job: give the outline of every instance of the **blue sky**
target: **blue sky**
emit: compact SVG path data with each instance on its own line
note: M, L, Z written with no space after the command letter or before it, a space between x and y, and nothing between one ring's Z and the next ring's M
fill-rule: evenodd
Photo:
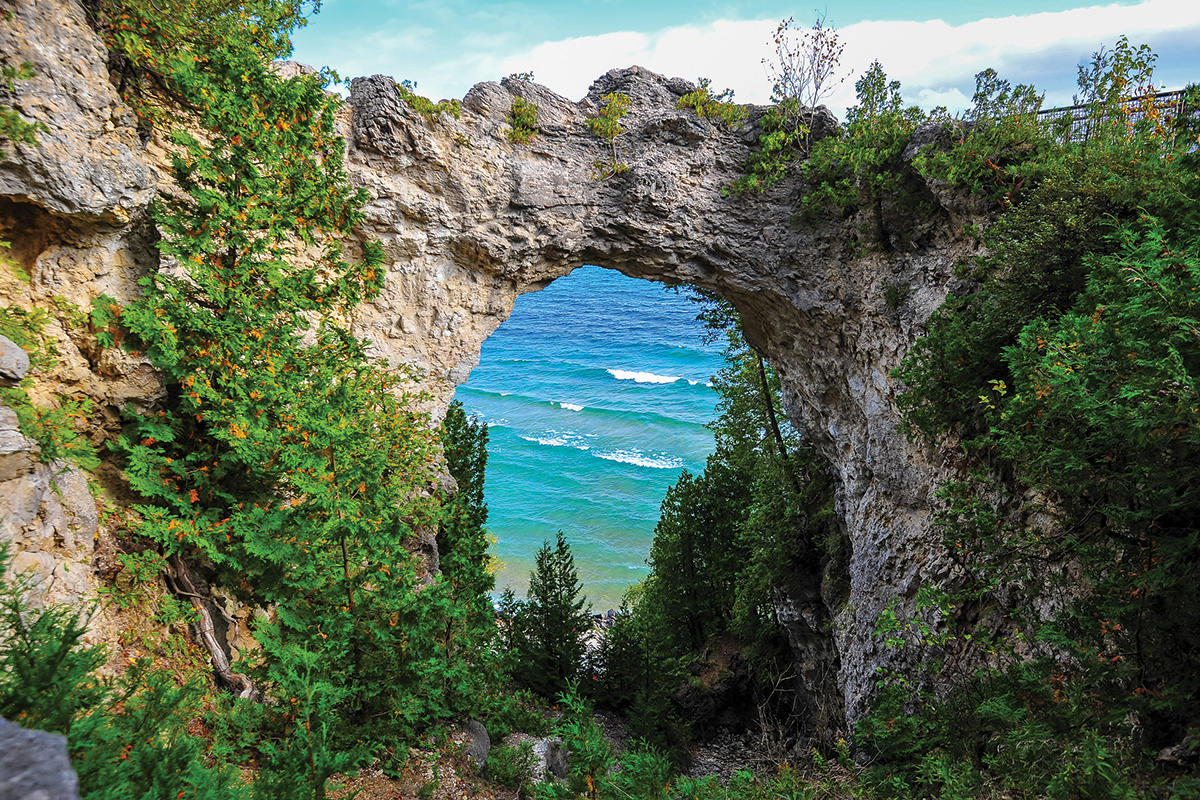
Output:
M799 25L810 25L816 12L803 5L769 2L613 0L467 2L454 0L323 0L322 10L295 38L295 59L317 66L331 66L345 78L376 73L417 81L419 92L435 99L461 97L474 83L532 69L537 81L574 100L583 97L591 81L609 69L635 64L670 75L711 78L718 88L732 87L739 102L767 102L770 88L761 59L773 54L767 43L778 20L793 15ZM1112 4L1065 0L986 2L943 0L902 3L862 0L822 6L846 46L842 63L847 79L827 102L840 116L853 101L853 80L877 57L891 78L901 81L906 100L928 108L941 104L958 111L968 105L976 72L990 66L1014 82L1031 82L1047 93L1047 105L1070 103L1077 66L1101 45L1111 45L1123 33L1134 43L1147 43L1159 54L1157 84L1173 89L1200 79L1200 0L1126 0Z

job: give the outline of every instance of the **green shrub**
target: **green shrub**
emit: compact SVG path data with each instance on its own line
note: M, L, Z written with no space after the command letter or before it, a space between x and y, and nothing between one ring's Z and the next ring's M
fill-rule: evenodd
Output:
M8 338L27 352L30 362L30 373L14 387L0 387L0 402L13 410L17 417L20 431L39 444L41 459L47 463L60 459L72 461L85 470L95 469L100 463L94 445L77 430L91 417L92 405L90 399L81 400L60 396L50 408L34 404L29 394L35 387L39 373L52 369L57 363L59 354L53 342L45 335L45 328L51 319L51 314L42 308L26 310L16 306L0 306L0 334Z
M417 94L414 90L415 84L408 81L397 82L396 87L401 98L408 106L422 115L431 125L437 122L443 113L447 113L455 119L461 119L461 103L457 100L449 100L436 103L427 98Z
M733 89L726 89L719 93L712 92L710 78L700 78L697 88L683 95L677 100L676 107L680 109L691 108L697 116L703 119L710 119L731 127L745 119L747 114L745 107L732 102L734 94Z
M595 161L593 177L598 180L602 180L613 175L621 174L629 170L628 165L618 160L617 139L625 131L620 122L628 111L630 100L628 95L621 93L611 93L603 96L601 110L597 116L588 118L587 123L594 134L609 143L610 155L607 161Z
M539 131L537 114L538 110L538 105L519 96L515 96L513 100L507 118L510 129L506 135L509 141L514 144L529 144Z
M484 776L490 781L516 793L519 798L526 798L532 796L533 787L538 781L540 776L533 775L536 763L536 758L532 750L532 744L528 741L522 741L517 747L501 744L491 749L484 767Z
M229 800L248 797L231 770L208 765L203 757L204 741L186 731L190 721L200 714L204 690L193 681L180 686L176 676L153 668L144 660L127 665L125 673L114 680L102 680L95 672L105 661L102 648L85 646L83 639L86 630L77 611L55 606L31 609L23 598L31 586L19 575L12 584L0 580L0 715L25 727L65 734L83 800L136 797L176 800L180 792L207 800ZM6 547L0 546L0 576L9 567Z

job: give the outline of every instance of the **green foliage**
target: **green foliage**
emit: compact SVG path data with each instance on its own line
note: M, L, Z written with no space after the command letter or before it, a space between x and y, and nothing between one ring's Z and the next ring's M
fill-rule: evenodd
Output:
M785 646L773 610L773 589L823 583L833 597L842 591L838 565L845 556L833 513L832 485L819 460L779 418L779 378L743 340L734 308L709 296L702 313L717 335L727 336L726 365L712 382L721 396L714 428L716 448L701 475L683 474L665 497L650 556L651 575L629 594L615 625L607 631L595 688L597 698L628 713L635 733L659 745L676 747L687 740L686 722L675 702L681 684L698 673L697 652L722 636L749 660L756 681L766 692L784 668Z
M78 710L96 703L102 690L92 682L91 673L103 663L103 653L97 648L83 648L82 638L86 630L77 613L61 607L52 606L36 611L29 609L23 597L33 588L30 579L15 575L12 583L0 579L0 717L26 726L61 732L67 730ZM8 544L0 544L0 575L9 567Z
M758 142L758 149L752 153L744 167L744 175L722 190L724 194L737 194L753 190L762 192L788 174L790 167L800 156L799 148L808 133L807 128L789 129L784 114L778 107L771 107L760 120L761 132Z
M471 491L444 517L434 491L441 447L427 415L413 411L405 380L369 362L365 344L343 328L345 314L383 285L382 254L376 242L362 243L357 264L347 259L340 244L360 220L365 194L349 187L342 163L344 144L333 129L337 101L324 93L327 74L281 79L264 59L283 47L298 4L255 4L224 11L220 24L253 24L213 43L204 32L158 29L152 36L181 36L184 44L168 57L141 51L152 39L114 37L120 55L160 76L175 102L194 113L194 128L172 131L170 165L175 188L154 206L162 253L180 266L144 279L145 297L122 309L107 301L95 304L91 321L106 347L121 343L145 353L164 376L170 399L160 411L130 421L119 445L145 521L140 532L170 557L206 557L245 603L274 608L273 618L254 631L265 656L251 671L273 708L260 722L271 736L256 747L266 760L260 793L322 797L329 774L358 765L382 745L413 738L429 721L464 710L481 685L472 674L491 650L476 632L494 630L487 604L481 487ZM414 546L417 531L431 536L443 519L450 576L430 577ZM478 463L479 436L465 446Z
M718 93L712 91L710 78L700 78L696 89L681 96L675 106L680 109L691 108L701 119L710 119L732 127L746 118L746 108L732 101L734 94L733 90L728 88Z
M192 797L221 800L246 797L231 771L204 763L204 742L188 733L186 725L200 710L201 688L191 682L180 687L174 675L151 669L146 661L133 662L118 680L103 681L94 673L105 662L103 650L82 644L86 629L76 611L54 606L31 608L24 598L32 586L19 575L12 582L0 581L0 716L28 727L66 734L74 770L78 776L81 795L85 800L136 797L176 800L181 791ZM6 549L0 546L0 574L9 566Z
M200 713L203 700L200 686L193 683L180 686L169 672L151 669L145 661L130 666L122 677L115 682L103 705L78 717L67 733L74 769L79 777L81 794L87 800L116 800L130 796L174 800L182 790L187 796L215 800L245 798L248 794L232 768L208 765L203 757L204 741L188 732L185 725Z
M163 6L138 0L105 0L89 5L89 20L110 50L110 70L120 95L140 119L145 133L155 123L169 120L177 107L201 113L209 100L181 83L190 75L206 72L208 65L234 58L246 59L262 66L291 53L290 31L307 23L306 14L319 11L319 0L254 0L232 4L224 0L175 0ZM246 73L247 85L255 72Z
M536 765L536 758L532 750L532 744L528 741L523 741L516 747L503 744L497 745L490 750L483 772L489 781L513 792L520 798L532 797L532 788L539 776L532 776Z
M443 113L448 113L456 120L461 118L461 103L457 100L447 100L436 103L423 96L416 94L415 89L416 84L409 81L401 81L395 85L401 98L408 106L422 115L431 125L437 122Z
M120 347L124 334L124 329L120 323L121 306L113 299L106 294L102 294L93 300L92 309L88 316L91 329L95 333L97 340L101 347Z
M1133 122L1127 105L1115 96L1096 106L1093 114L1115 123L1092 128L1093 137L1080 142L1057 143L1051 131L1033 124L1039 99L1028 86L1012 88L988 71L977 76L976 109L982 117L1005 114L999 124L980 123L945 153L927 152L917 159L917 167L933 177L950 180L995 198L1006 211L982 236L992 252L970 268L967 276L983 283L978 293L951 301L930 321L930 334L918 342L897 374L912 390L900 403L910 422L927 436L950 425L980 424L977 397L988 392L992 381L1012 382L1004 354L1028 323L1041 319L1052 321L1072 307L1086 286L1090 259L1110 255L1118 242L1117 229L1148 212L1165 218L1189 207L1181 141L1154 116ZM1129 86L1132 79L1124 70L1142 71L1146 62L1112 64L1098 54L1099 84Z
M507 118L510 129L506 134L509 141L514 144L529 144L540 130L537 117L538 105L519 96L514 96Z
M870 210L873 226L868 237L885 250L890 250L892 234L887 223L885 200L893 203L906 187L907 171L901 157L917 126L925 117L918 107L903 108L899 81L888 81L882 66L876 60L855 84L858 103L848 112L846 134L841 137L828 136L813 144L810 157L803 167L804 175L814 183L814 189L801 200L806 213L812 217L832 207L844 216L860 209Z
M581 798L588 800L617 800L633 797L646 800L656 800L667 797L671 775L670 762L661 752L640 741L634 742L628 750L617 756L594 717L592 706L572 687L560 699L563 715L555 730L570 755L570 764L566 784L544 783L538 785L536 795L539 800L563 800Z
M1090 105L1077 121L1037 122L1040 97L1030 87L1011 87L989 70L978 75L973 122L956 127L950 148L922 153L917 168L991 198L1002 214L982 235L991 252L963 270L980 288L945 304L896 374L911 388L900 404L911 426L932 439L952 430L963 436L978 470L942 489L943 508L934 520L966 581L952 602L982 609L980 630L937 630L950 638L926 641L898 615L879 630L888 644L930 648L923 658L953 690L935 702L916 687L891 682L859 735L878 751L878 777L946 796L968 795L980 778L1023 794L1061 798L1143 796L1154 764L1144 754L1186 739L1198 719L1196 583L1187 576L1200 551L1195 395L1200 381L1200 229L1194 119L1171 119L1138 94L1152 88L1153 54L1122 39L1112 53L1101 50L1080 73L1081 99ZM1054 620L1037 619L997 600L1012 585L1038 598L1071 597ZM953 651L968 639L988 652L994 667L969 675L951 673ZM1156 783L1148 794L1165 797L1175 791L1169 780ZM1131 739L1129 720L1138 720L1137 739ZM935 752L918 764L917 752Z
M591 627L591 610L581 593L582 587L569 545L560 530L553 546L546 541L536 555L526 600L517 602L508 590L502 603L502 616L506 618L508 645L516 660L514 676L545 697L552 697L560 693L579 676L585 651L583 636Z
M496 616L490 597L494 584L494 557L487 552L492 539L485 528L488 513L484 496L488 433L487 425L478 419L469 419L460 403L456 401L450 405L442 426L441 439L449 473L457 483L458 491L443 507L437 538L442 577L449 601L439 639L445 645L443 691L452 706L466 708L474 704L477 712L489 711L487 697L503 705L504 689L497 677L500 673L496 651Z
M265 650L274 657L270 676L281 705L272 710L279 729L277 737L261 743L258 747L268 760L255 781L255 797L323 800L326 795L326 783L333 774L347 771L370 761L372 743L360 741L350 744L338 741L335 735L338 724L338 706L351 699L355 689L330 680L328 668L323 662L330 656L328 647L319 652L285 640L288 632L282 625L268 629L259 629L258 635Z
M677 746L688 739L687 729L672 701L678 689L689 678L688 668L696 658L690 653L681 654L677 645L678 633L671 628L669 619L647 600L657 593L647 590L646 581L628 589L614 622L605 630L597 660L600 666L594 681L585 687L589 693L611 707L623 710L632 734L645 741L669 747Z
M58 350L44 330L52 318L48 311L38 308L27 310L14 306L0 307L0 333L26 351L30 361L30 373L15 386L0 387L0 403L11 408L16 415L21 432L38 443L42 460L48 464L60 459L72 461L84 469L93 470L100 464L94 445L77 430L90 418L92 408L90 399L78 400L59 396L50 408L35 404L30 394L36 388L39 374L51 370L57 365Z
M624 132L621 121L627 113L631 101L629 96L623 93L615 92L603 96L600 110L597 116L587 118L588 126L596 136L600 137L611 144L615 143L620 134Z
M620 755L618 759L619 769L608 777L614 787L611 796L619 798L635 797L646 800L665 800L668 796L672 774L671 763L662 752L641 741L635 741L630 749Z
M907 298L910 292L910 287L905 284L892 283L885 286L884 295L885 301L889 308L897 311Z
M599 180L629 171L628 164L618 161L617 142L618 138L624 131L621 122L628 110L630 102L629 96L623 93L615 92L603 96L601 109L598 115L587 119L587 124L594 134L609 143L610 155L607 161L595 161L593 177Z
M809 777L803 776L792 767L785 765L774 778L761 778L746 770L738 770L730 778L726 787L714 776L700 778L678 777L666 796L674 800L815 800L819 798L844 798L865 796L857 792L850 774Z
M990 68L975 75L976 87L966 121L943 122L954 144L948 149L931 147L923 150L914 161L914 167L924 175L967 188L974 194L982 195L1006 208L1019 198L1021 191L1039 177L1040 158L1048 158L1054 150L1046 129L1037 119L1043 99L1032 86L1021 84L1014 87Z
M817 107L845 78L839 77L841 57L844 47L835 28L826 24L825 14L818 14L813 26L806 30L797 28L792 18L781 20L772 36L775 56L763 60L772 84L772 100L775 104L761 119L758 147L744 166L744 175L722 190L726 195L753 191L764 191L787 175L792 165L813 146L810 136Z

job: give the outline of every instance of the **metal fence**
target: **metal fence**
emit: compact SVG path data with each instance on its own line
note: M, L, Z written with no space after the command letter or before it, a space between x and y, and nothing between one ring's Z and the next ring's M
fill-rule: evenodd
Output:
M1119 118L1115 119L1104 114L1096 104L1085 104L1040 110L1037 116L1038 121L1054 132L1060 140L1074 142L1081 142L1095 137L1102 126L1116 124L1134 125L1149 118L1159 121L1167 131L1173 126L1174 119L1184 116L1200 116L1200 107L1188 104L1185 97L1185 90L1173 90L1133 97L1122 102Z

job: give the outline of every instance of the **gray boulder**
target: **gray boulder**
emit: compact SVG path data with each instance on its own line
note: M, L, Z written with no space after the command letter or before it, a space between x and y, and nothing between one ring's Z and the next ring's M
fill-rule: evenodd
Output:
M29 357L25 350L4 336L0 336L0 382L8 381L15 382L25 377L29 368Z
M71 767L67 749L67 738L62 735L26 729L0 717L0 800L79 800L78 778Z
M479 768L483 768L491 749L490 737L484 725L477 720L471 718L464 727L469 738L466 747L466 754L475 764Z

